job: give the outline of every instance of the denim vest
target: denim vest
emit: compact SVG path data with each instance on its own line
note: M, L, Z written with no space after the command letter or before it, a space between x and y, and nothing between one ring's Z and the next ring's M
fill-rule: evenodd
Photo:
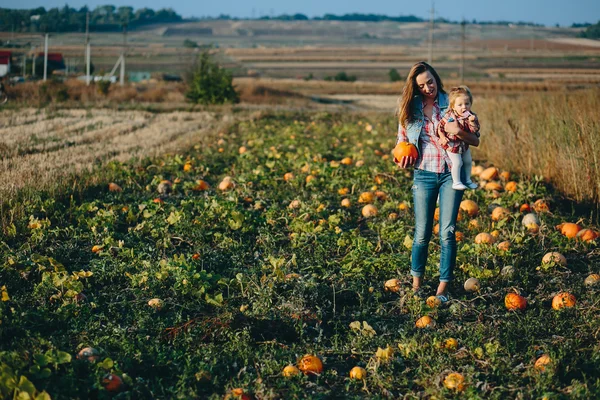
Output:
M407 124L406 133L408 138L408 142L414 145L419 151L419 147L418 143L421 132L423 128L424 122L423 108L421 95L416 95L411 103L412 115L412 121ZM438 105L440 109L440 118L443 118L448 108L448 94L440 92L437 99Z

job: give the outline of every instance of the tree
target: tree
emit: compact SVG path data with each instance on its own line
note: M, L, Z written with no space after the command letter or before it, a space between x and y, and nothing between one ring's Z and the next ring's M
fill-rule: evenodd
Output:
M230 72L220 66L211 56L208 51L203 51L199 56L195 65L193 68L189 82L189 87L186 96L189 101L198 104L212 104L235 103L239 102L239 97L232 84L232 76Z
M393 82L401 81L402 79L401 75L400 75L396 69L390 69L389 74L390 81Z

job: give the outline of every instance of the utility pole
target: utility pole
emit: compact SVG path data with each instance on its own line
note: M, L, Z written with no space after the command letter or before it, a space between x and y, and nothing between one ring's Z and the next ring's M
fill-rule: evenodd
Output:
M429 51L428 62L431 66L432 63L433 57L433 51L434 29L434 16L435 12L434 7L434 2L432 2L431 15L430 19L429 36Z
M22 68L23 75L23 79L25 79L26 75L26 66L27 52L23 53Z
M464 18L462 19L461 26L461 58L460 75L460 79L462 85L464 82L465 56L465 34L466 22Z
M48 56L48 44L49 34L46 33L45 35L44 54L44 66L43 77L43 81L45 81L47 80L47 76Z
M120 76L120 85L123 86L125 82L125 56L127 45L127 24L123 24L123 47L121 55Z
M86 26L85 47L86 71L86 85L88 85L89 87L90 81L90 64L91 52L89 38L89 10L86 14Z

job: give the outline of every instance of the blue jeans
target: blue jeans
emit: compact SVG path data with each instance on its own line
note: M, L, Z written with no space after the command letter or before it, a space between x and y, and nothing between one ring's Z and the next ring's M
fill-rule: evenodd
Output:
M424 276L428 253L428 246L431 238L437 198L439 193L439 204L440 210L439 215L441 252L440 263L440 282L448 282L452 280L456 260L457 248L455 236L456 221L461 200L464 192L452 189L453 180L450 172L438 173L415 169L414 174L413 194L415 215L415 230L412 248L411 275L417 277Z

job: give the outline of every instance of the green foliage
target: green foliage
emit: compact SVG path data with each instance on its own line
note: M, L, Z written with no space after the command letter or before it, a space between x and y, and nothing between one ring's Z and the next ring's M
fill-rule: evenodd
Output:
M230 72L223 68L213 59L208 51L204 51L199 56L193 69L186 94L187 99L193 103L200 104L212 104L235 103L239 102L239 97L232 84L232 76Z
M596 22L598 23L588 26L587 27L584 31L580 32L579 36L584 38L595 39L600 39L600 21Z
M333 77L329 76L325 77L324 80L329 81L338 81L349 82L353 82L357 80L356 76L352 75L348 75L346 72L342 71L340 72L339 72L334 76Z
M598 288L584 286L582 279L600 263L597 245L567 239L551 227L569 217L553 206L552 213L540 214L540 233L530 234L521 224L518 205L551 196L541 181L520 179L517 192L501 192L498 198L483 190L467 191L464 196L479 203L481 230L494 231L513 244L507 253L494 246L474 245L468 217L456 224L466 239L458 245L458 258L449 306L436 309L410 294L409 267L414 222L410 176L384 157L396 142L388 133L397 127L393 116L319 113L276 113L237 123L223 132L208 133L185 153L126 163L115 162L90 174L92 185L75 194L71 186L55 198L36 197L22 205L27 217L14 217L0 242L0 398L222 398L238 387L257 398L386 398L414 397L461 398L599 398L600 352L597 307ZM281 370L308 352L320 356L326 365L321 376L282 377ZM433 238L427 266L426 292L434 295L441 247ZM360 192L377 190L387 194L374 200L380 214L368 219L361 217ZM566 253L568 267L537 270L541 258L548 249ZM554 293L567 289L577 296L577 307L556 312L549 304ZM503 297L515 288L527 297L529 307L521 312L506 312ZM466 377L464 394L445 389L443 379L452 370ZM486 210L491 202L513 209L511 219L493 222ZM120 394L109 393L103 386L105 374L115 374L125 382ZM465 293L461 283L473 275L481 280L480 293ZM546 372L535 371L534 361L543 352L554 360ZM366 382L350 381L347 374L356 365L367 368ZM436 328L419 330L413 325L424 313L436 320ZM403 281L400 292L385 291L382 284L392 277ZM226 175L236 184L226 192L217 188ZM75 356L85 347L95 347L94 358ZM110 192L105 187L111 181L123 186L122 192ZM171 182L171 192L157 192L163 179ZM515 267L512 276L499 273L507 264ZM197 190L198 178L210 183L207 190ZM450 336L458 341L458 348L444 347ZM345 196L353 202L349 208L338 205ZM150 299L160 299L161 307L149 306ZM346 156L354 160L348 165L338 162ZM292 199L300 202L299 208L289 208ZM282 179L286 172L294 172L292 179Z
M0 8L0 30L4 31L33 32L80 32L85 31L87 11L90 11L90 30L97 32L110 32L121 31L123 25L133 28L149 24L181 21L182 17L169 8L156 11L148 8L142 8L134 11L132 7L124 6L117 8L111 5L97 6L93 11L84 6L80 10L66 6L59 8L52 8L47 10L43 7L28 10Z
M391 82L397 82L402 80L402 78L400 74L398 73L397 69L390 69L389 74L388 72L389 76Z
M183 43L183 46L187 48L198 48L198 43L194 41L187 39L185 39Z

